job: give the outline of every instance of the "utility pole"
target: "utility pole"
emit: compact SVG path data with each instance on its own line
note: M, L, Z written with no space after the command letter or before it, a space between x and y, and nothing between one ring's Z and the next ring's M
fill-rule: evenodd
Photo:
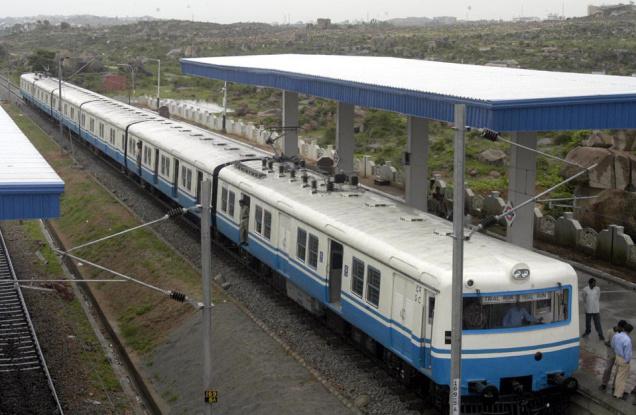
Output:
M225 134L226 130L226 126L227 106L227 81L225 81L223 90L224 94L223 99L223 105L222 126L222 130Z
M161 63L160 59L150 58L146 58L147 60L156 61L158 65L157 70L157 92L156 101L157 111L159 110L160 104L160 79Z
M201 258L203 292L202 324L203 342L203 387L207 397L207 392L211 390L212 364L212 351L211 347L212 329L212 309L211 266L211 235L210 231L211 207L211 181L208 179L202 182L201 189ZM205 401L205 415L212 415L211 402Z
M62 81L63 73L63 62L65 59L69 59L69 57L61 57L58 61L58 106L59 126L60 138L63 139L64 137L63 119L62 108L62 87L63 79ZM76 162L74 154L73 141L71 132L69 129L69 140L71 156L73 160L73 166L76 166Z
M464 174L465 150L464 146L466 119L466 108L464 104L455 104L454 109L454 127L455 131L454 150L454 179L453 212L453 239L452 284L451 366L450 403L451 415L460 415L461 411L461 351L462 329L463 285L464 202Z

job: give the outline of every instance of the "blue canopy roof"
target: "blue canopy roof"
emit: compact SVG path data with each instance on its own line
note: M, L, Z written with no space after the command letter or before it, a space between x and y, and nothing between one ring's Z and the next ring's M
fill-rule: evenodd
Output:
M312 55L262 55L181 59L182 72L186 74L246 84L277 88L358 105L443 121L453 122L453 104L462 103L467 105L467 124L472 127L493 129L500 131L532 131L598 129L636 129L636 77L628 77L541 71L380 57Z
M64 183L4 110L0 106L0 220L30 219L59 217L60 213L60 196L64 189Z

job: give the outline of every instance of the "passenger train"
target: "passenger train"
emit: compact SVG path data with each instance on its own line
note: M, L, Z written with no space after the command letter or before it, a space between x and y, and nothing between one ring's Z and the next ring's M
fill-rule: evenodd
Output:
M415 209L359 185L356 177L330 176L307 169L303 165L197 127L130 106L64 82L61 106L57 79L30 72L21 76L20 87L23 99L68 127L74 134L119 164L122 168L182 207L191 207L199 202L203 180L212 179L213 230L242 249L269 269L289 296L313 313L337 319L339 326L407 379L426 382L434 392L448 391L450 366L452 239L446 235L452 228L448 221ZM533 393L576 384L572 377L579 361L579 329L576 273L570 265L481 234L476 234L465 242L463 305L462 395L492 397L514 394ZM241 243L239 201L244 200L249 211L247 240Z

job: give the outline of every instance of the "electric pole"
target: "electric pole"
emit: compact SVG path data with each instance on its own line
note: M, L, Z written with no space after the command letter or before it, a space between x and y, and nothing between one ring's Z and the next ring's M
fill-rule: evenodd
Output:
M463 285L464 202L464 175L465 149L464 145L466 120L466 108L464 104L455 104L454 109L454 127L455 131L454 154L454 179L453 212L453 249L452 272L452 303L451 348L451 368L450 401L451 415L460 415L461 411L461 351L462 329Z
M211 234L210 230L211 208L211 181L208 179L201 183L201 258L203 293L202 321L203 345L203 383L205 394L205 415L211 415L212 411L211 404L216 397L208 399L208 392L212 393L211 384L212 372L212 351L211 347L212 329L212 299L211 276Z

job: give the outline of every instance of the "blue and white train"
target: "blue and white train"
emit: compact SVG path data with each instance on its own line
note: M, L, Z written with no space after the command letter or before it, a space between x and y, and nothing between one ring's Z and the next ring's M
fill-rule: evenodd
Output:
M275 272L290 296L314 313L336 316L359 340L406 376L429 381L436 390L449 386L450 360L452 239L443 235L451 231L451 223L358 186L356 180L336 180L302 168L293 176L294 165L261 150L185 123L163 118L154 113L136 108L64 82L61 107L57 79L31 73L22 75L20 85L23 98L72 130L75 134L181 206L190 207L198 202L203 180L212 179L213 219L217 232L237 244L240 240L240 199L248 200L249 218L246 251ZM564 382L572 386L571 374L577 369L579 356L577 281L575 271L568 264L478 233L465 243L462 373L462 395L470 395L542 391Z

